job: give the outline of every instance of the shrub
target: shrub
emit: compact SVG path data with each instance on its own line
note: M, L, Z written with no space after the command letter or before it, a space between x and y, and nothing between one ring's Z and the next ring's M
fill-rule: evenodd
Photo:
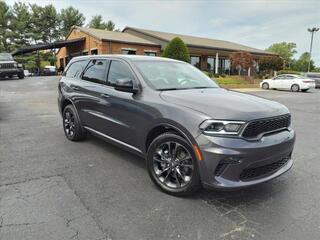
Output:
M225 78L226 76L226 74L222 74L219 76Z
M165 57L183 61L186 62L190 62L190 57L187 46L185 44L179 37L175 37L169 42L164 51L162 56Z
M216 78L219 78L220 75L218 74L214 74L212 75Z

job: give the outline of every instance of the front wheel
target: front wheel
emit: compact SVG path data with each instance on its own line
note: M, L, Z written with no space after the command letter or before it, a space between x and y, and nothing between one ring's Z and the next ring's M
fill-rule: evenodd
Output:
M197 161L192 146L183 138L173 133L164 133L156 138L150 145L147 156L147 169L152 180L163 192L176 196L185 196L195 192L201 187L200 178L197 165Z

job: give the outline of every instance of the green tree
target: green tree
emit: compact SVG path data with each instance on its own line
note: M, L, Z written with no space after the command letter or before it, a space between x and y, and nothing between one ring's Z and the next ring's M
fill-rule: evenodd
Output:
M12 50L12 47L10 43L10 39L12 36L12 31L9 29L11 28L10 23L12 15L9 7L5 2L0 0L0 52L3 51L10 52L8 51Z
M302 53L298 60L294 61L292 65L292 69L296 71L305 72L309 71L308 70L308 66L310 57L310 54L307 52L303 52L305 53ZM310 65L310 71L313 71L315 69L315 65L313 60L311 60Z
M120 31L117 29L115 29L115 23L114 23L110 20L106 22L104 22L102 16L100 15L96 15L95 17L94 15L89 23L89 27L92 28L107 30L112 31Z
M190 62L190 57L188 49L186 45L181 38L177 37L175 37L169 42L164 51L162 56L168 58L170 58L180 60L186 62Z
M70 7L61 10L60 14L61 28L61 33L62 37L66 37L70 30L72 26L83 26L85 21L85 18L83 14L79 12L80 11L76 9L70 6Z
M12 32L13 36L12 43L15 48L21 47L22 46L29 45L32 36L31 31L31 16L29 6L24 3L18 2L13 5L12 9L12 13L11 26L13 30Z
M294 54L297 53L296 48L296 44L294 43L280 42L282 43L275 43L273 44L265 50L279 54L279 56L283 58L285 66L290 68Z

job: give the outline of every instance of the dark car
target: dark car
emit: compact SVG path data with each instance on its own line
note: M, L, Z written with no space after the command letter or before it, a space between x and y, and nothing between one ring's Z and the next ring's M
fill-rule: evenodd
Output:
M74 57L67 67L60 81L58 102L63 121L63 127L67 138L72 141L83 140L88 132L98 136L146 159L148 171L152 180L161 190L174 195L182 196L196 191L201 185L210 188L231 189L249 186L264 182L274 178L289 170L293 163L291 156L296 136L291 126L291 117L287 108L276 102L220 88L215 82L190 64L166 58L120 55Z
M305 73L304 76L311 79L315 81L315 86L316 88L320 88L320 73L318 72L307 72L309 73Z
M6 77L13 78L11 77L16 76L20 79L23 79L24 77L24 72L21 64L19 64L15 61L14 60L11 54L7 53L0 53L0 77Z

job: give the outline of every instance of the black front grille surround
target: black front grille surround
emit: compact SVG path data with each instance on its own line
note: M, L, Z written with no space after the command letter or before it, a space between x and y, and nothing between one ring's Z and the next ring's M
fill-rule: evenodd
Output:
M270 175L278 170L284 166L290 159L290 157L286 157L282 159L273 163L258 167L248 168L243 170L240 175L240 180L245 181L249 181L263 176Z
M262 119L255 120L248 123L245 127L242 133L242 137L250 139L255 139L266 133L277 131L284 129L288 129L291 124L291 115L289 114L285 114L287 115L283 115L275 117Z

